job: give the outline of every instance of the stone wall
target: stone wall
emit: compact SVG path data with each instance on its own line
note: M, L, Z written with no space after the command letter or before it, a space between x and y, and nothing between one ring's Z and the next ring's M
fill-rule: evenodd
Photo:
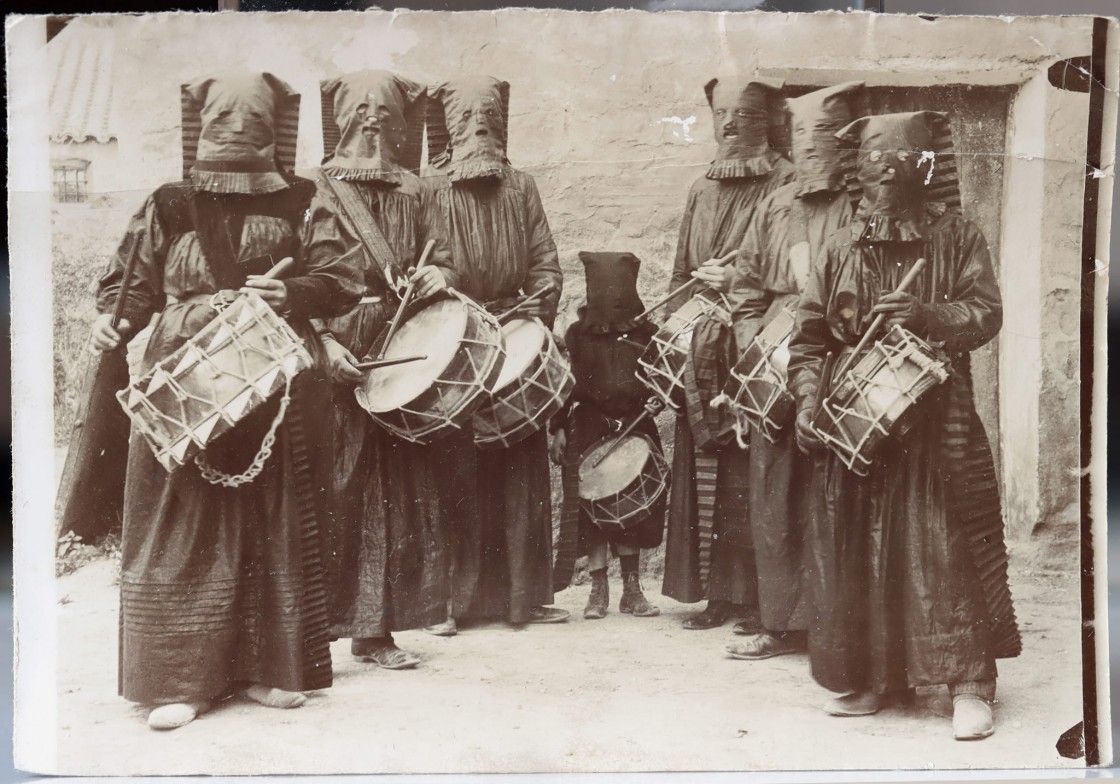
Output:
M171 15L116 18L115 94L119 102L122 181L130 184L117 203L135 204L141 193L179 176L179 84L226 69L270 70L304 94L298 167L314 167L322 155L317 81L350 69L387 68L431 84L465 71L489 73L512 82L510 159L537 179L566 273L561 330L584 292L578 250L631 250L644 260L639 287L648 302L664 290L686 191L713 155L712 126L701 86L709 77L736 69L784 77L792 92L849 79L863 79L881 96L883 109L940 108L952 110L962 161L966 210L982 227L997 253L1005 294L1018 307L1027 307L1030 331L1007 340L1009 333L977 355L978 404L998 450L1034 455L1006 465L1004 483L1013 474L1023 494L1010 502L1013 529L1026 534L1041 518L1069 508L1068 455L1076 455L1078 267L1081 197L1072 173L1025 180L1044 191L1023 190L1005 165L1004 151L1030 148L1043 159L1083 153L1085 97L1028 82L1057 60L1087 53L1089 23L1083 19L921 18L829 13L814 15L609 12L592 16L575 12L498 11L454 14L410 13ZM1019 219L1023 201L1045 203L1046 210L1026 211L1041 242L1025 245L1005 219ZM94 227L55 223L61 235L90 229L116 237L124 226L124 211ZM1021 115L1031 121L1008 124L1007 101L1041 102L1051 109ZM1033 340L1032 371L1020 377L1015 346ZM1034 418L1016 418L1033 405ZM1018 252L1006 253L1009 238Z

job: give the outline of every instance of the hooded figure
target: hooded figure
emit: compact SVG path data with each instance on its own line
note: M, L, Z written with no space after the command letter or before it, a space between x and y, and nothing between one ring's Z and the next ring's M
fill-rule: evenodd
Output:
M813 92L788 101L792 120L792 151L796 180L774 191L759 208L759 216L746 233L736 266L734 324L740 353L746 350L759 332L783 310L794 309L809 274L810 261L821 253L826 237L849 224L854 209L844 179L852 156L836 134L853 120L863 83L849 82ZM773 444L757 427L749 435L750 528L757 561L760 615L763 630L759 634L727 647L734 658L757 660L804 650L810 608L802 560L805 488L810 480L812 462L797 449L792 414Z
M711 318L696 325L685 373L686 416L677 417L663 593L687 604L708 598L706 610L685 620L686 629L716 628L734 615L745 619L737 628L746 633L757 631L757 596L755 570L745 509L747 502L747 454L733 442L731 415L709 404L721 392L738 353L731 325ZM780 109L780 82L761 78L722 78L709 81L704 88L712 112L718 149L715 162L691 185L682 219L670 291L697 277L710 289L694 287L690 293L718 299L730 311L732 270L715 260L735 256L765 197L793 178L793 167L768 143L772 117ZM670 313L688 299L688 292L667 306Z
M598 440L620 429L642 412L649 394L636 377L637 361L658 328L641 315L645 309L635 287L641 261L631 253L580 252L579 257L585 268L587 299L576 322L568 328L565 339L576 381L570 400L551 422L553 460L562 466L563 507L554 585L558 591L569 586L576 557L588 555L593 587L583 617L596 620L605 616L610 598L607 577L608 547L621 558L624 590L618 610L641 617L656 616L660 611L646 600L639 585L639 550L660 546L664 527L665 495L647 513L624 532L603 532L580 507L579 490L580 457ZM646 436L660 449L657 425L649 416L633 431Z
M363 376L353 365L377 350L377 343L399 305L395 284L409 274L428 239L436 242L423 271L411 275L425 282L421 297L457 280L433 201L411 169L418 165L421 86L386 71L363 71L324 81L321 86L326 151L324 166L316 175L317 189L304 242L309 259L350 259L363 271L363 300L348 313L317 323L329 362L333 385L332 426L335 448L332 472L334 511L329 532L331 559L330 601L332 637L350 639L354 657L390 669L414 668L420 660L397 648L391 632L427 626L445 619L448 594L433 450L398 439L377 425L358 404L353 389Z
M810 652L813 677L828 689L846 694L825 706L833 715L867 715L898 697L908 698L914 687L948 684L954 703L954 734L959 740L987 737L994 729L990 704L995 692L996 658L1017 655L1021 646L1008 587L1000 501L989 443L973 404L969 354L995 337L1002 323L1001 299L985 238L973 223L928 197L939 191L959 200L954 167L944 165L952 146L946 116L928 111L860 118L840 132L840 140L857 149L859 207L851 226L830 236L800 299L789 365L790 386L798 406L797 440L816 456L809 512L811 594L814 605ZM850 473L832 453L824 451L809 423L817 393L826 394L837 379L821 377L824 355L832 351L840 364L878 313L946 352L951 363L949 380L919 402L912 429L884 444L865 479ZM892 293L919 257L927 263L907 293Z
M143 441L133 441L126 479L121 574L120 692L126 699L155 706L148 719L154 729L169 729L189 722L213 701L247 685L246 696L273 707L297 707L305 699L298 693L331 685L321 537L324 514L325 457L305 434L325 431L321 366L294 379L286 415L276 433L271 455L256 480L233 488L213 484L193 462L169 474ZM316 338L308 320L348 309L359 297L355 269L337 260L311 261L300 252L299 230L315 187L281 170L283 154L293 150L298 102L289 88L271 75L210 78L184 87L184 165L191 179L158 188L132 218L122 248L136 247L119 333L108 324L127 268L122 252L101 281L93 343L104 350L120 345L120 335L159 312L142 362L145 372L184 344L216 315L211 303L216 292L229 289L257 292L311 345ZM243 471L253 460L281 404L277 394L202 453L210 468L228 474ZM258 278L285 256L295 260L295 270L281 282Z
M534 179L511 166L506 159L508 84L488 76L443 83L434 89L429 128L430 169L425 172L425 185L431 191L448 238L460 291L496 311L508 308L521 297L550 286L551 291L522 312L552 326L563 282L557 253ZM449 543L454 551L452 620L504 619L514 624L558 622L568 618L565 611L544 607L552 602L551 492L546 432L541 431L501 451L476 451L470 433L443 440L434 447L443 450L446 482L440 492L448 519ZM453 634L452 622L434 632Z

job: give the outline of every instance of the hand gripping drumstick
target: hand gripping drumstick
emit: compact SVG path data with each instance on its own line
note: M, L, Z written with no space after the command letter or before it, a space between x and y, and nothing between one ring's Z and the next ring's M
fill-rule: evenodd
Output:
M699 278L692 278L674 290L639 315L636 319L641 319L663 306L692 286L700 282ZM717 259L717 266L725 266L737 257L739 250L735 250Z
M390 324L388 332L376 359L380 360L384 359L389 343L398 328L400 318L412 299L414 291L414 283L410 282L398 308ZM415 269L417 272L423 268L434 245L434 240L428 240Z
M514 306L500 315L497 319L499 325L503 325L507 323L521 310L527 305L541 298L555 289L553 282L548 282L544 287L526 296Z
M647 403L643 411L635 417L630 422L609 445L592 463L592 468L598 467L638 425L648 417L656 413L651 406L658 408L661 407L651 399L651 403Z
M295 263L292 257L286 257L277 263L261 276L264 279L278 279L284 276L295 267Z
M887 318L886 314L880 313L873 321L862 337L852 353L847 356L836 377L842 379L854 361L866 347ZM892 293L897 294L906 292L926 265L925 258L919 258L914 264L903 279Z

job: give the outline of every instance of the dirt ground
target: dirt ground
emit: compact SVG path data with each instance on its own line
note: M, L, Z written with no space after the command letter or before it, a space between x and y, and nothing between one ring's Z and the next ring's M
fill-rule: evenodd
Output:
M1081 764L1056 755L1055 741L1080 718L1080 658L1077 592L1073 568L1049 569L1035 557L1036 543L1025 557L1013 552L1013 588L1025 643L1022 657L1001 663L996 735L979 743L954 742L950 728L951 704L944 689L922 690L914 707L890 709L865 719L832 719L819 709L829 694L811 681L803 654L750 663L724 657L731 627L703 632L684 631L679 622L694 608L660 597L661 617L642 620L616 613L621 584L612 580L612 612L603 621L585 621L580 614L588 586L569 588L555 602L574 613L570 623L514 630L498 625L468 630L449 640L412 632L397 635L401 646L423 657L415 671L392 672L352 661L346 640L333 644L335 684L295 711L272 711L236 698L184 728L167 734L147 730L144 711L116 696L118 596L112 561L100 559L59 580L59 773L72 774L274 773L713 770L1067 767Z

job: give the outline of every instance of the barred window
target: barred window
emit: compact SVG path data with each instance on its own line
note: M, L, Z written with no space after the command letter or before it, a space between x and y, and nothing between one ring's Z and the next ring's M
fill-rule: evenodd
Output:
M87 173L90 162L79 159L73 159L53 163L53 184L55 201L63 203L78 203L87 201Z

